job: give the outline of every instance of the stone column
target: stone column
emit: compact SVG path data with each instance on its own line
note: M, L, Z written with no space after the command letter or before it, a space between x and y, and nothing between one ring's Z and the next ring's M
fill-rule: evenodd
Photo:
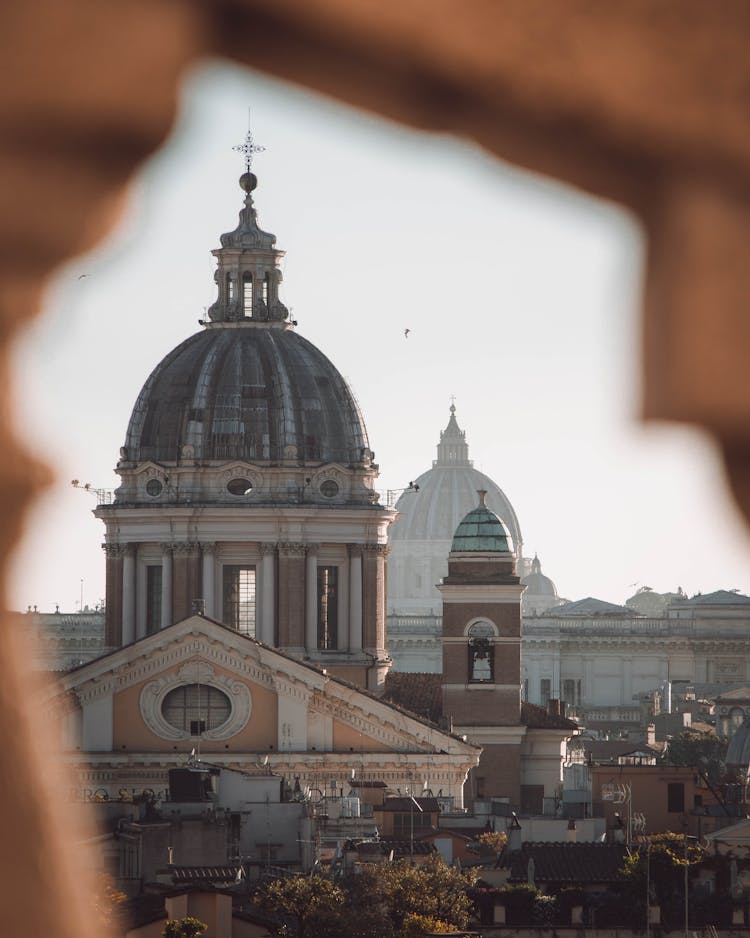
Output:
M632 695L632 658L628 657L621 660L623 669L622 678L622 706L633 706Z
M304 652L305 636L305 545L300 543L284 542L278 544L279 553L278 626L278 646L299 653Z
M124 550L122 544L106 543L103 546L106 558L106 600L105 623L105 644L109 649L122 646L122 597L123 575L123 556Z
M135 640L136 618L136 585L135 581L136 565L136 544L127 544L124 548L124 552L122 568L122 644L126 645L131 643Z
M178 622L189 617L192 613L192 600L198 597L198 582L200 574L200 561L197 542L174 542L173 549L173 601L172 614L173 622Z
M365 544L362 597L363 613L362 639L365 650L377 655L379 659L386 655L385 627L385 561L389 548L383 544Z
M315 651L318 645L318 610L317 557L319 545L315 544L307 544L305 591L305 646L308 653Z
M348 548L349 552L349 623L348 646L350 653L361 653L363 646L363 589L362 566L362 546L358 544L349 544Z
M161 620L160 627L163 629L169 627L173 623L172 612L173 602L172 583L173 561L172 547L171 543L161 543L162 559L161 607Z
M215 606L216 605L215 592L215 558L216 544L213 542L205 542L200 545L202 553L202 596L205 615L212 618L217 618Z
M271 646L276 644L275 612L276 596L275 570L276 566L276 545L272 543L261 543L260 548L262 558L261 565L261 613L260 626L257 635L260 641Z

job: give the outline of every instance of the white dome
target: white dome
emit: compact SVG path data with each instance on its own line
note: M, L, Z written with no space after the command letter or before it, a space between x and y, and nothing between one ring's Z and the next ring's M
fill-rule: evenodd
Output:
M493 480L474 468L469 458L465 434L455 420L455 407L451 406L451 415L437 448L438 457L432 468L417 478L412 489L406 491L395 504L400 516L390 529L391 552L388 563L388 611L397 614L439 614L441 609L440 595L435 586L447 572L447 560L456 528L465 516L476 507L478 490L486 490L486 506L501 519L509 531L520 564L523 543L519 522L510 501Z

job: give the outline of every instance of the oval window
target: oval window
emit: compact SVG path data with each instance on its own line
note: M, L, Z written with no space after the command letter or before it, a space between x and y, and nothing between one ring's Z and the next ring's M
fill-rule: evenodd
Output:
M333 498L339 493L339 485L334 480L326 480L320 485L320 490L323 495L328 498Z
M252 483L250 480L243 478L236 478L229 481L227 485L227 489L230 494L237 496L245 496L251 494L253 487Z
M166 695L162 703L162 715L168 724L195 737L205 731L217 729L227 721L231 714L231 703L228 696L215 687L201 684L191 684L175 688Z
M149 496L155 497L161 494L163 487L162 483L157 479L150 479L146 484L146 491Z

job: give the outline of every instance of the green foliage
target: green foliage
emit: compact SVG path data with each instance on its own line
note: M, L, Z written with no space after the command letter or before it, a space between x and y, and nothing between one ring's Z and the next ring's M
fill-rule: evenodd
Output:
M167 920L162 932L163 938L197 938L206 931L207 925L196 918L188 916L182 919Z
M468 922L471 903L467 893L475 878L473 873L463 873L446 865L440 857L434 857L422 866L414 866L406 860L385 864L363 864L360 871L348 877L338 886L318 876L275 881L259 891L255 901L266 911L283 919L297 938L324 938L345 934L350 938L400 938L420 934L415 928L428 921L442 923L451 930L464 928ZM412 931L404 933L407 921Z
M532 924L537 927L542 928L548 928L555 924L557 912L557 901L555 897L542 894L538 894L534 899L531 912Z
M726 774L726 767L725 763L728 741L708 732L701 733L686 730L670 740L667 752L667 760L671 765L697 768L708 778L712 785L720 782Z
M291 931L289 923L282 923L287 930L278 934L296 934L298 938L313 936L317 938L335 938L344 924L343 918L345 897L341 889L330 881L318 876L274 880L260 889L255 898L256 903L266 912L284 919L290 919L296 931Z
M477 838L477 842L481 853L490 852L499 853L507 842L507 836L505 832L493 831L486 831Z
M449 866L439 857L434 857L422 866L414 866L405 860L383 865L368 864L363 866L361 872L348 878L343 885L347 891L352 906L359 910L369 910L372 916L377 909L387 921L382 924L385 929L376 935L398 934L409 914L445 921L458 928L464 928L468 920L471 903L466 890L474 883L474 873L463 873Z
M455 931L455 926L449 923L431 917L414 914L408 914L399 933L399 938L422 938L427 935L449 933Z
M674 924L677 928L684 919L684 890L685 872L703 861L706 851L693 841L687 840L687 849L684 835L666 832L648 838L639 851L634 851L626 858L623 870L625 877L621 892L630 905L629 918L619 924L633 923L636 927L645 921L646 909L646 883L648 877L651 902L661 906L663 924Z

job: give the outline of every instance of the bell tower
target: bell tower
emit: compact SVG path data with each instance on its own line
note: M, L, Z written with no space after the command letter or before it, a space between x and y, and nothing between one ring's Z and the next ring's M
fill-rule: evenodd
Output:
M516 804L520 796L520 745L525 732L521 719L521 598L524 588L518 576L511 537L501 519L485 505L485 491L479 490L479 504L461 522L455 532L448 561L449 572L439 587L443 605L443 714L451 721L453 732L466 736L470 742L483 747L482 757L473 779L473 797L509 796Z

